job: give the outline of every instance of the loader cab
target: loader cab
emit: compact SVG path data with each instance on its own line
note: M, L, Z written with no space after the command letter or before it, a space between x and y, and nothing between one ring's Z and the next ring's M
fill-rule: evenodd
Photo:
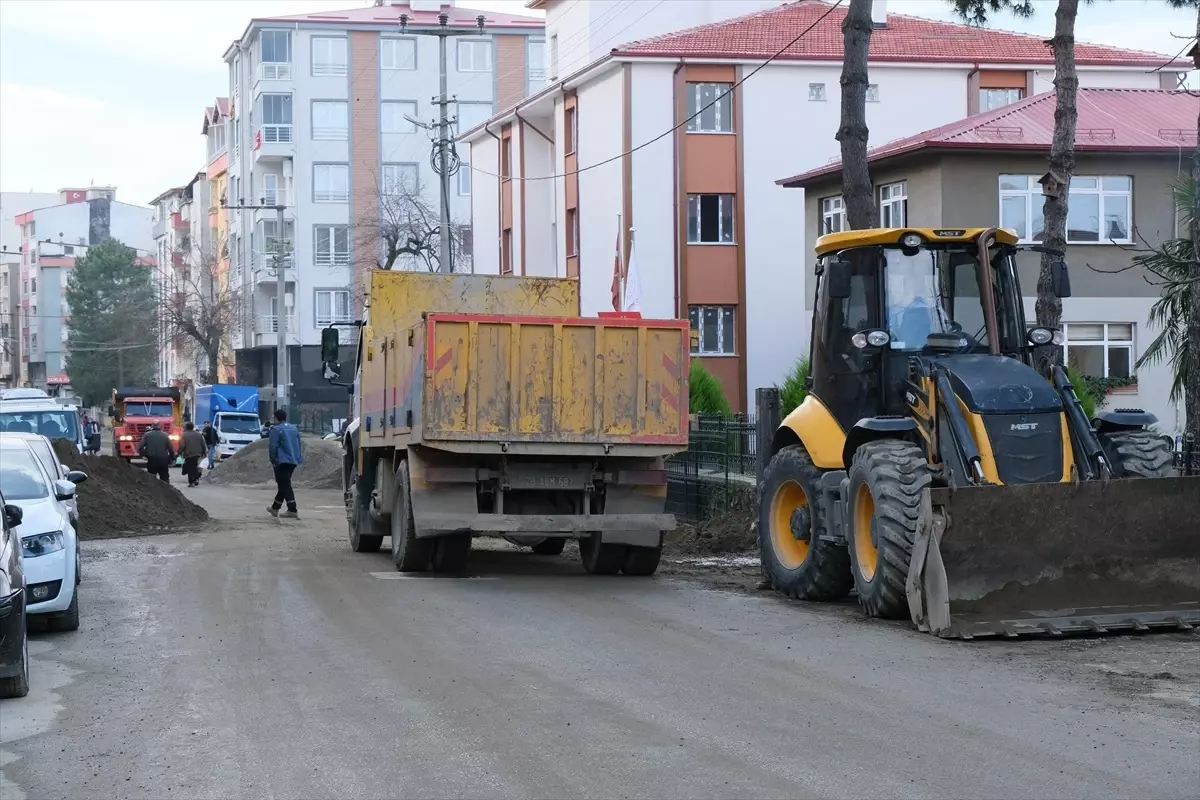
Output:
M912 357L961 354L1004 355L1029 363L1030 352L1015 261L1017 237L1005 230L894 230L848 231L824 236L818 242L817 283L811 342L811 389L847 431L864 417L908 413L903 390ZM989 307L995 308L995 320L990 320ZM985 244L979 238L987 232Z

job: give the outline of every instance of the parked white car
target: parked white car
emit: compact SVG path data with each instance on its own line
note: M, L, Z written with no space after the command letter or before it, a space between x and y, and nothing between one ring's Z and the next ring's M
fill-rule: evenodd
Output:
M8 439L25 441L34 452L50 476L55 479L67 479L70 472L69 468L63 464L54 450L49 438L40 434L0 432L0 441ZM80 529L79 522L78 497L73 497L65 502L71 514L71 521L78 535Z
M73 631L79 627L78 583L81 577L78 540L66 502L74 497L77 485L88 477L83 472L70 472L66 478L50 475L27 442L9 437L0 437L0 490L9 504L22 508L22 520L16 529L22 544L22 559L27 590L27 615L45 618L51 630Z

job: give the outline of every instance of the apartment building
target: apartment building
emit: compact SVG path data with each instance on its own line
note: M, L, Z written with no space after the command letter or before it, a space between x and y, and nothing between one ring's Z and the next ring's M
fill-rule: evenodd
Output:
M806 225L803 191L776 186L778 177L817 167L837 155L843 10L817 0L804 0L726 21L622 44L463 135L473 167L472 219L476 272L579 276L584 313L609 310L615 246L636 249L644 316L688 317L697 331L692 354L721 379L735 409L747 410L754 388L777 383L807 350L811 324L804 312ZM1052 52L1039 37L890 14L883 0L875 0L867 116L874 146L1038 93L1053 82ZM1192 65L1165 56L1079 42L1076 51L1080 81L1084 87L1174 88ZM815 26L777 59L771 58L810 26Z
M19 306L21 298L21 230L14 220L17 216L33 209L53 205L60 201L59 193L16 192L0 192L0 387L12 387L20 385L21 375Z
M167 190L150 202L154 215L153 231L160 295L167 303L194 304L194 295L208 292L209 282L218 275L212 268L215 260L214 231L212 224L212 206L209 195L210 183L205 172L198 172L186 185ZM165 304L160 311L158 374L158 385L184 387L217 380L217 371L193 339L176 330Z
M483 15L484 31L448 40L448 84L460 130L480 124L499 108L511 106L544 82L542 19L457 8L453 4L416 0L327 13L252 20L241 37L224 53L231 79L226 137L228 182L223 193L214 187L214 200L229 208L225 244L230 256L230 278L243 288L245 312L233 337L238 382L273 387L280 314L284 315L294 403L344 402L344 391L331 388L319 376L319 328L358 316L356 287L381 256L371 229L381 220L381 207L399 197L415 198L438 217L439 180L431 165L431 134L421 127L439 114L431 99L439 92L439 40L424 34L438 27L441 12L452 29L472 29ZM458 269L470 269L470 171L462 168L452 181L450 216L464 246ZM275 266L278 257L287 273L285 308L278 308ZM395 268L418 268L415 260L401 258ZM285 206L282 229L276 209L245 206Z
M1200 99L1185 91L1083 88L1077 96L1076 170L1069 191L1067 260L1071 266L1072 296L1063 300L1064 361L1107 390L1111 407L1142 407L1156 414L1160 431L1174 435L1184 430L1184 406L1170 400L1171 368L1163 362L1137 367L1137 361L1162 330L1151 324L1150 309L1161 297L1163 280L1132 265L1134 252L1183 235L1170 188L1190 172L1196 141ZM1050 92L875 148L868 155L883 219L915 227L963 228L994 224L1014 230L1028 244L1042 240L1044 196L1038 180L1045 172L1052 140L1055 94ZM779 181L780 185L806 193L805 273L815 268L814 243L823 230L845 230L839 161ZM1034 320L1039 256L1032 252L1017 259L1027 320ZM812 313L813 296L805 295L806 316Z
M21 269L20 306L18 310L21 340L21 384L56 391L70 384L65 369L67 330L65 321L69 313L65 299L67 281L76 259L85 255L88 247L113 237L147 257L153 252L152 209L117 201L115 187L103 186L61 190L56 204L31 210L15 216L15 223L20 227Z

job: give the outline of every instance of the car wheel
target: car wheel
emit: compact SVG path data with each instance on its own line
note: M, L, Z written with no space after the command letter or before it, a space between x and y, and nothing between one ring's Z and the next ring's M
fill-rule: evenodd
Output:
M22 643L20 673L15 677L0 679L0 698L18 698L26 696L29 691L29 666L28 637L25 624L23 622L18 628L22 633L23 638Z
M78 630L80 624L79 605L79 593L77 589L74 593L71 603L67 610L53 616L49 619L49 628L54 631L66 632Z

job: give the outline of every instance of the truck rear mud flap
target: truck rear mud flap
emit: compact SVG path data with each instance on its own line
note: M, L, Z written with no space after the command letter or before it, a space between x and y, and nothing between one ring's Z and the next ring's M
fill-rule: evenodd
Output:
M1190 628L1200 624L1200 477L1136 478L1099 482L970 487L926 492L921 524L915 539L906 589L912 620L922 630L946 638L1045 636Z

